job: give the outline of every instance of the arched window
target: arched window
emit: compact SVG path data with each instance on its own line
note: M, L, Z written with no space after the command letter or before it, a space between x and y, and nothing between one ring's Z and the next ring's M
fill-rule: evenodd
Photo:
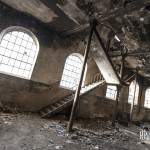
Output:
M106 94L106 98L107 98L111 99L116 100L117 91L117 87L115 86L108 85L107 88Z
M129 88L129 92L128 103L133 103L134 96L134 92L135 93L135 97L134 104L137 105L138 103L139 87L138 82L135 86L135 82L134 80L133 83L132 81ZM136 86L136 92L135 92L135 88Z
M150 108L150 89L149 87L146 91L145 96L145 100L144 107L149 108Z
M39 49L39 44L37 39L32 32L22 27L18 27L14 26L6 29L1 33L0 38L0 72L3 73L19 77L27 79L30 79L32 74L33 69L36 61Z
M60 86L61 86L68 89L75 90L79 81L82 67L82 56L79 54L73 54L69 56L68 56L66 60L63 72L62 77L60 84Z

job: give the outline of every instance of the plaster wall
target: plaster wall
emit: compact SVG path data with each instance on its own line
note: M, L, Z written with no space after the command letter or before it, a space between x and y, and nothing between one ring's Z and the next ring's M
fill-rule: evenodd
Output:
M98 87L93 90L87 94L82 96L79 102L77 111L78 117L85 118L97 118L101 117L110 118L108 119L112 118L112 115L114 110L115 102L117 101L109 99L105 97L106 93L107 86L106 84L102 86L100 86ZM148 88L143 88L142 91L140 86L141 93L141 97L140 95L138 101L139 103L141 98L141 104L135 105L133 109L133 121L150 121L150 109L145 108L144 106L145 94L145 90ZM127 113L125 114L130 114L130 110L131 106L128 102L128 98L129 90L128 86L123 86L121 90L120 99L118 107L118 112L121 114Z
M43 24L29 15L26 15L22 13L18 13L18 12L10 8L0 4L0 32L11 26L20 26L26 28L32 32L37 38L39 42L40 47L39 52L35 66L32 75L31 80L27 80L15 77L0 73L0 101L2 105L8 106L17 107L24 111L37 111L42 108L67 95L71 91L60 88L59 84L60 82L66 59L70 54L74 53L78 53L83 55L85 46L84 42L75 37L71 37L67 38L62 37L56 32L52 30L46 25ZM98 72L98 69L93 65L95 65L92 59L89 58L87 66L87 77L85 81L88 85L90 82L90 80L94 74Z

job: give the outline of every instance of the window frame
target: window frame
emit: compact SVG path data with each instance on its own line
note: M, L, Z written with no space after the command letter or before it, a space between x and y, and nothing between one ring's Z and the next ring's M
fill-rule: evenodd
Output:
M137 81L136 86L136 90L135 95L137 99L136 100L136 104L135 102L134 100L134 105L138 105L138 101L139 93L139 85ZM132 83L134 87L135 86L135 82L134 84L135 81L132 81L130 84L129 89L128 100L128 104L132 104L133 100L132 101L132 102L129 101L129 97L133 96L131 97L135 96L134 95L134 92L132 96L132 94L130 94L130 90ZM136 96L136 94L137 94L137 95ZM132 99L133 99L134 98L132 98Z
M148 109L150 109L150 102L150 98L147 100L146 97L148 91L149 95L148 97L150 97L150 90L150 86L148 89L147 87L145 94L144 107ZM149 103L149 106L147 106L147 102L148 101L149 101L148 105Z
M60 85L59 85L61 88L73 91L77 90L76 89L75 87L75 90L72 86L72 88L66 87L68 86L61 85L62 80L65 68L66 63L68 58L70 57L68 56L73 56L78 57L81 61L81 69L82 71L82 66L84 57L79 53L73 53L69 55L68 55L65 60L65 63L63 69L61 78L60 83ZM85 70L83 78L83 82L82 86L83 86L85 81L87 69L87 63L85 69ZM67 82L66 80L65 82ZM81 73L81 72L80 71L80 73ZM67 75L66 74L66 76L67 76ZM69 77L70 77L70 76L69 75ZM80 78L79 79L80 81Z
M26 34L31 37L36 46L36 52L34 60L32 64L32 65L31 69L29 73L29 77L27 77L11 73L3 71L0 71L0 73L7 75L8 75L24 79L29 80L31 80L32 74L36 63L36 59L37 60L40 48L39 42L37 38L34 34L33 32L28 29L24 27L20 26L12 26L8 27L4 29L0 32L0 43L1 43L5 35L9 33L10 32L16 31L18 32L22 32Z
M118 93L117 86L113 85L107 85L106 94L106 96L105 96L107 99L116 100L117 96L117 91ZM111 96L113 94L107 91L111 91L110 90L116 93L113 93L114 96L112 97L114 98L107 96L108 92ZM115 87L116 89L115 90L109 87Z

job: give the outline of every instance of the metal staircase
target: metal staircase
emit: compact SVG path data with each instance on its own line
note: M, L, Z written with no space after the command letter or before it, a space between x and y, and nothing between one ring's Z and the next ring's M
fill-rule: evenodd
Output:
M40 114L42 118L49 117L50 117L55 114L62 111L63 110L67 107L71 105L73 101L74 95L74 93L71 93L70 95L64 98L63 99L56 102L46 107L41 109L40 112Z
M74 98L74 93L73 91L70 95L64 98L63 99L56 102L48 106L43 108L40 110L40 114L42 118L47 118L53 116L55 114L60 112L69 106L72 105ZM102 85L104 85L102 84L106 82L102 80L102 81L95 83L89 85L82 88L81 91L81 95L85 94L90 91L97 87L97 86Z

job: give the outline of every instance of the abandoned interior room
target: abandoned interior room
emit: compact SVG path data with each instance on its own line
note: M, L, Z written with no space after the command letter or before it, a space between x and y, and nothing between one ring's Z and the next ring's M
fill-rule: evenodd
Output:
M150 0L0 0L0 150L150 150Z

